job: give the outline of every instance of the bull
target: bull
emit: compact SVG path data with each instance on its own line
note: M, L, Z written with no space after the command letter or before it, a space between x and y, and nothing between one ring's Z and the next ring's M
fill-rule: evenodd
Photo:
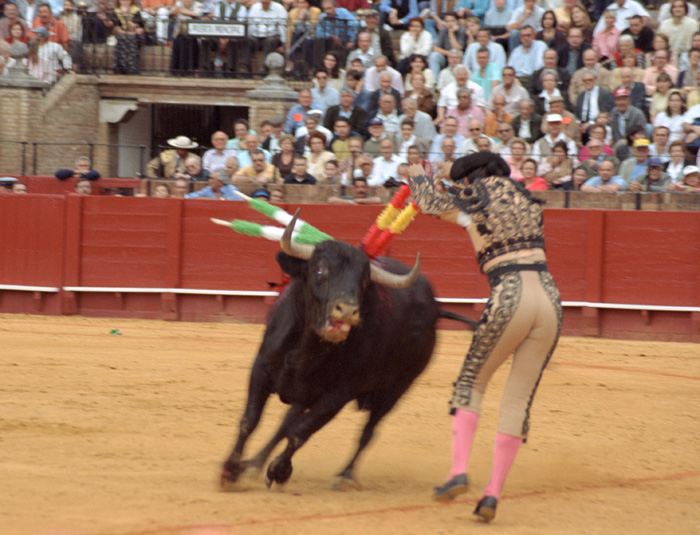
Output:
M391 409L429 363L436 340L436 325L439 317L468 320L438 309L429 281L419 273L420 255L412 269L391 258L379 258L380 266L370 262L362 250L340 241L325 241L312 246L292 242L291 236L296 219L296 214L285 230L277 260L283 271L291 276L291 282L278 299L268 318L264 337L251 371L247 403L233 450L222 466L221 484L224 489L230 488L243 472L261 470L277 444L287 438L286 448L268 466L265 478L266 486L286 483L292 475L292 456L312 435L336 416L348 402L356 401L359 409L368 411L369 415L354 454L343 470L335 478L334 485L341 488L359 487L353 474L356 461L372 437L376 426ZM268 443L250 460L242 460L245 443L258 424L266 402L273 393L290 406L278 430Z

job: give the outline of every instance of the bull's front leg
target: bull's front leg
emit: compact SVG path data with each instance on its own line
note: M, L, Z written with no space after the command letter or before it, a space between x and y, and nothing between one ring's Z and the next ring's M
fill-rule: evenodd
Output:
M248 397L244 414L239 424L239 431L235 446L223 465L220 481L221 486L225 489L230 487L248 467L248 463L241 461L245 444L247 440L257 426L268 398L272 391L272 382L270 377L264 372L262 360L259 355L253 366L249 383Z
M336 416L347 402L347 398L336 395L334 396L325 396L320 400L299 419L296 425L290 425L287 433L288 443L284 451L270 463L267 470L265 482L269 489L273 482L280 484L286 483L291 476L293 470L291 459L295 452L304 445L309 438Z

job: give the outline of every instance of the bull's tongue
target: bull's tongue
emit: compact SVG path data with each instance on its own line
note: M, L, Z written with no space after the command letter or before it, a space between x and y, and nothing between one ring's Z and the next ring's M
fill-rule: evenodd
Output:
M345 322L339 321L334 321L328 320L326 326L326 331L336 331L349 332L351 328L351 325Z

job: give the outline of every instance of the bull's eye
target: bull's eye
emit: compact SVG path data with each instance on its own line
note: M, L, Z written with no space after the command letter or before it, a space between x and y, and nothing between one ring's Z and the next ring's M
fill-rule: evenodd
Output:
M328 274L328 270L326 266L324 266L318 265L316 271L316 275L319 277L326 277Z

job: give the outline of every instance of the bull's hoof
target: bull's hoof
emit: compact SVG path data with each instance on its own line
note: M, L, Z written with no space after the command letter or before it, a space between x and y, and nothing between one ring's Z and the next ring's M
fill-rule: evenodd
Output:
M220 486L222 490L227 491L238 490L236 484L241 477L248 477L257 476L260 471L260 466L254 464L249 461L241 461L243 462L229 463L225 463L222 472L220 480Z
M332 480L330 485L333 490L343 491L347 491L356 490L358 491L362 489L361 484L354 479L350 476L338 475Z
M280 485L286 483L292 475L293 468L290 460L278 457L271 462L266 472L265 483L268 488L271 488L273 482Z

